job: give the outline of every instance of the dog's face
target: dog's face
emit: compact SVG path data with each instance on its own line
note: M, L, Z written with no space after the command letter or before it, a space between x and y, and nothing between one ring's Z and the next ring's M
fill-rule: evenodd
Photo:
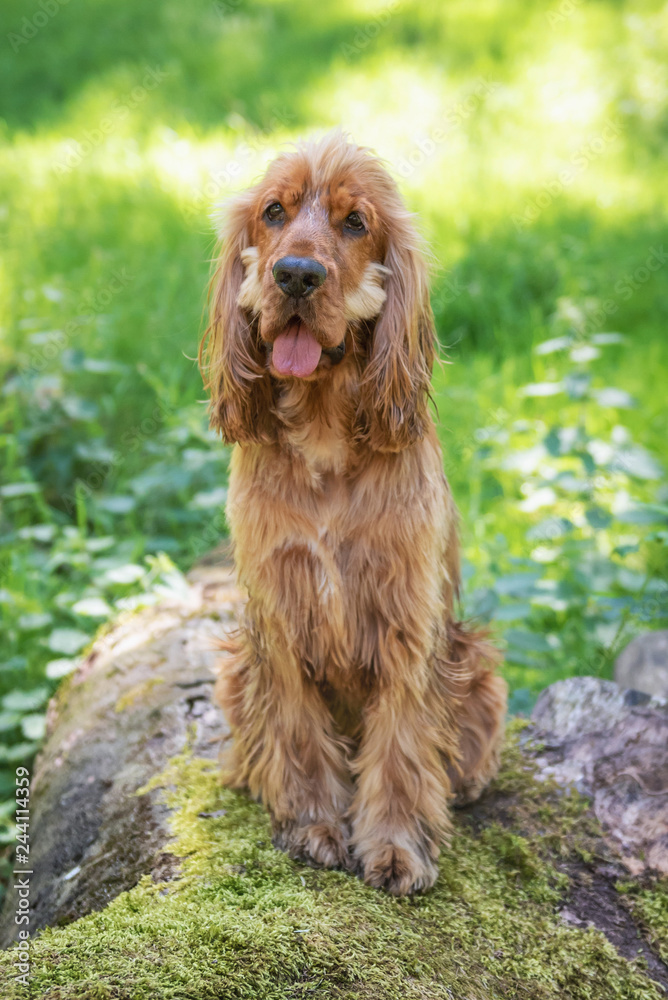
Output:
M276 439L275 396L286 379L321 384L341 363L360 375L354 438L380 450L397 450L423 435L435 339L420 241L391 177L377 158L334 133L318 143L305 144L273 161L261 182L235 199L225 212L222 250L214 277L211 322L203 343L205 379L212 396L212 422L228 441L268 443Z
M281 161L273 166L257 192L249 232L251 244L240 254L246 271L238 299L240 305L258 318L260 339L266 346L271 373L277 378L321 378L343 358L352 345L345 338L352 325L379 316L386 296L384 287L386 238L380 209L355 172L353 163L323 184L313 177L307 162L287 171Z

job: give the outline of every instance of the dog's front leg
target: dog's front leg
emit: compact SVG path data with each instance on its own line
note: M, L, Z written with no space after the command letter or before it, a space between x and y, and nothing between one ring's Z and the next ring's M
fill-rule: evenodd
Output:
M351 785L343 743L335 734L332 718L316 687L305 674L293 647L281 636L280 631L264 622L261 631L249 626L227 646L232 655L223 661L215 695L231 725L234 740L223 765L223 780L234 787L246 787L267 806L272 816L275 845L293 857L329 867L350 867L347 823L344 818L350 805ZM259 635L265 636L266 641L259 642Z
M359 777L352 809L354 854L366 882L372 886L385 888L394 895L403 895L430 888L438 877L437 862L440 843L449 828L447 809L450 786L443 759L443 735L425 692L408 683L389 683L380 686L366 712L364 732L359 754L353 766Z

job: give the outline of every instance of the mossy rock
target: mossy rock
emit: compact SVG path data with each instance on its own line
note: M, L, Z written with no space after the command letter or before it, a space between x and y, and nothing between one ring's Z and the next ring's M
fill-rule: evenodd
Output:
M243 795L220 788L212 761L183 753L151 785L163 787L175 839L169 848L178 862L166 883L147 876L100 911L63 927L46 929L33 941L29 992L13 980L15 951L3 952L0 968L3 997L42 997L83 1000L162 1000L240 998L443 998L462 1000L581 998L585 1000L657 1000L665 994L657 978L667 971L657 956L668 950L668 890L660 880L625 881L604 846L585 799L535 780L529 755L519 749L520 734L511 731L501 774L485 804L458 816L453 843L442 853L438 885L425 896L400 900L369 888L347 873L310 869L273 849L266 811ZM606 881L617 901L615 920L624 922L628 957L624 957L600 929L579 925L568 904L574 886Z
M120 626L53 709L50 735L37 769L36 822L31 832L36 848L57 820L57 802L48 799L51 784L65 767L80 790L89 780L75 777L80 765L102 766L103 754L90 751L94 740L104 740L110 769L122 766L123 781L112 784L98 803L107 820L91 827L72 883L85 876L76 905L64 894L62 873L40 883L52 926L42 928L31 940L28 986L17 981L17 948L0 953L0 995L8 1000L47 997L53 1000L283 1000L307 997L472 1000L613 1000L660 1000L668 986L668 887L664 876L645 868L632 875L598 822L590 798L559 785L544 763L554 749L539 742L536 727L517 722L510 727L500 775L482 801L456 815L453 841L441 854L439 879L432 892L402 900L368 887L350 873L310 869L273 849L267 812L243 794L220 788L201 696L203 659L191 651L182 660L183 639L204 628L211 607L221 608L221 591L201 588L179 611L159 608ZM115 785L125 806L121 843L107 835L115 814L104 806ZM151 752L137 757L138 726L148 727ZM126 855L134 858L128 878L116 877ZM102 859L105 853L114 878L106 884ZM76 721L86 732L73 742L69 736ZM73 830L80 816L76 809L64 818ZM41 856L53 867L55 842ZM144 643L128 641L133 629L144 637ZM4 925L12 923L10 891ZM131 754L119 752L132 733ZM61 849L68 854L61 825Z

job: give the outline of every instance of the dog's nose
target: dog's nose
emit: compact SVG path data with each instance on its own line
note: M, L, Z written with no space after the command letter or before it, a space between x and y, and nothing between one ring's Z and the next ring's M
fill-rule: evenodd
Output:
M275 282L286 295L297 298L308 296L325 281L327 274L326 268L313 258L290 256L286 256L277 261L273 267L272 272Z

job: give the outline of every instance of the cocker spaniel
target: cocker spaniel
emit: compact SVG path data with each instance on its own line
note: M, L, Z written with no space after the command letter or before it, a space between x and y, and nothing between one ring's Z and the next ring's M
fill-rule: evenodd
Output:
M497 770L506 699L506 685L494 671L497 655L478 632L457 620L455 606L459 585L457 514L443 471L441 451L428 405L435 338L422 245L393 180L376 156L337 133L277 157L260 182L228 205L211 293L211 319L199 355L211 401L211 423L233 447L227 510L239 579L249 594L240 631L227 640L216 693L234 735L224 763L224 779L230 786L249 789L272 812L274 843L296 859L357 870L368 884L402 895L429 888L436 879L439 848L449 832L449 805L474 800Z

